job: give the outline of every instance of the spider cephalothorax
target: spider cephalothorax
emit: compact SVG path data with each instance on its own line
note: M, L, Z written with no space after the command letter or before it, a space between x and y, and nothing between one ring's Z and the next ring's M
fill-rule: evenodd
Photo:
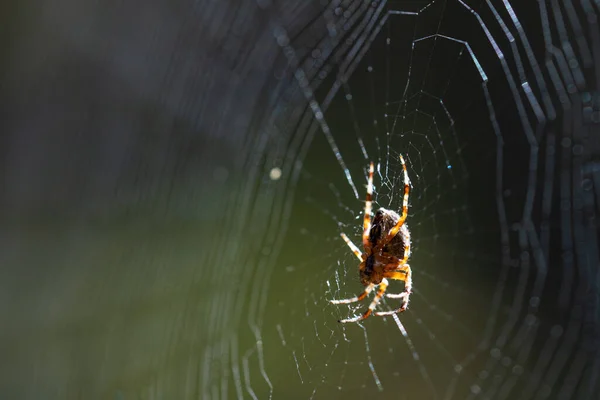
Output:
M405 298L402 305L398 310L374 313L378 316L390 315L406 310L412 285L411 270L407 262L410 255L410 233L405 223L408 211L408 199L410 187L407 170L402 156L400 156L404 175L404 191L402 215L390 210L380 208L376 213L371 223L371 217L374 165L370 163L363 227L363 246L366 252L362 253L343 232L341 236L361 262L359 266L360 282L366 287L363 293L353 298L341 300L329 300L334 304L345 304L359 301L365 298L374 288L378 286L377 294L367 310L362 315L349 319L341 320L342 323L359 321L368 317L373 311L385 293L389 283L386 278L405 281L405 289L403 293L397 294L386 294L390 298Z

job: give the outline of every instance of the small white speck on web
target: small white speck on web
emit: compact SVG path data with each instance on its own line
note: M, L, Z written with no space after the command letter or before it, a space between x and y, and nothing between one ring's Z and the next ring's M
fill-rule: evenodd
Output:
M282 172L280 168L276 167L271 169L269 176L271 180L278 180L281 178Z

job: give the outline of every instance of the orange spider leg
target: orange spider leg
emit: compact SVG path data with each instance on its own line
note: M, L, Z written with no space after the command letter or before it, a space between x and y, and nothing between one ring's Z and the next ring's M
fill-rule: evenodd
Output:
M383 275L387 278L397 280L404 281L405 285L405 292L410 293L412 288L412 273L409 264L405 264L398 267L397 264L393 270L384 271ZM395 297L391 294L388 294L387 297ZM396 296L400 298L400 295Z
M403 225L407 217L408 213L408 201L410 189L410 182L407 171L406 166L404 159L402 155L400 155L400 159L402 164L404 176L404 192L403 201L402 214L396 225L389 231L387 237L378 244L377 248L379 249L383 248L387 244L396 236L400 229Z
M363 234L362 239L365 250L370 249L369 239L369 235L371 224L372 199L373 189L373 182L374 166L373 162L370 163L369 172L366 199L364 213L363 230Z
M385 276L391 279L405 281L405 289L403 293L397 294L386 294L386 297L391 298L404 298L404 301L400 308L391 311L377 312L374 314L377 316L382 316L391 315L405 311L407 308L412 288L412 275L410 266L406 264L392 271L388 271L384 272Z
M373 289L376 285L374 284L370 284L365 288L364 292L359 295L349 299L337 300L328 300L333 304L347 304L360 301L364 299Z
M404 256L402 260L400 260L398 265L407 265L406 263L408 260L410 256L411 245L410 244L410 240L404 240ZM410 267L409 270L410 272Z
M338 321L341 323L359 322L357 321L363 320L367 318L371 315L385 293L389 282L384 277L379 285L377 293L373 300L370 304L368 309L361 315L351 318Z
M360 261L363 261L363 257L362 253L356 245L343 233L340 234L340 235L356 256Z

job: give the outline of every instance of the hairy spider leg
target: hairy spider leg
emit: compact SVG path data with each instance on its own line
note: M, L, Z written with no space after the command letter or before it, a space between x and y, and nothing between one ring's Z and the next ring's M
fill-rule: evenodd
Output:
M356 256L360 261L363 261L363 257L362 253L356 245L343 233L340 234L340 235Z
M369 168L369 173L365 206L364 214L363 229L363 234L362 239L364 248L369 253L368 249L370 249L369 236L371 224L372 199L373 189L373 183L374 165L371 161Z
M401 293L386 293L386 297L394 299L398 299L408 297L410 293L404 292Z
M408 260L410 256L411 247L410 240L404 240L404 257L399 261L398 265L406 265L406 263Z
M352 298L339 300L328 300L333 304L349 304L351 303L360 301L367 297L368 295L373 289L376 285L374 284L370 284L365 288L364 292L359 295Z
M386 238L381 241L377 247L379 249L381 249L393 239L397 234L402 226L403 226L408 214L408 203L410 187L410 182L407 171L406 166L404 159L402 155L400 155L400 160L403 168L404 180L404 192L403 201L402 214L400 218L396 224L389 232ZM406 251L405 254L409 254Z
M388 284L387 278L386 280L384 277L379 285L377 293L373 300L366 311L361 315L351 318L338 321L344 323L356 322L368 318L373 312L373 311L379 303L385 292L387 288Z
M396 280L404 281L405 285L404 293L411 293L412 287L412 272L409 264L406 264L398 266L398 264L394 264L394 269L384 271L384 276L391 279ZM387 297L395 297L388 293ZM398 297L402 297L399 294Z
M403 293L397 294L394 293L386 294L386 297L391 298L406 298L400 308L391 311L377 312L374 314L377 316L382 316L391 315L405 311L407 309L412 288L412 275L410 266L406 264L401 267L397 269L392 271L384 272L384 275L390 279L401 280L405 282L405 290Z

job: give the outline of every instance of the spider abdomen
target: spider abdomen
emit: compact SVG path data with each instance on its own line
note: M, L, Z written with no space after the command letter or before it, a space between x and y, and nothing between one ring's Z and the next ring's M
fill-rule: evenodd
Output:
M369 234L369 240L372 246L374 247L384 239L390 231L397 223L400 218L400 216L394 211L381 208L375 214ZM397 235L387 244L383 247L383 252L402 259L405 255L405 251L408 246L410 246L410 233L406 224L401 226L401 228Z

